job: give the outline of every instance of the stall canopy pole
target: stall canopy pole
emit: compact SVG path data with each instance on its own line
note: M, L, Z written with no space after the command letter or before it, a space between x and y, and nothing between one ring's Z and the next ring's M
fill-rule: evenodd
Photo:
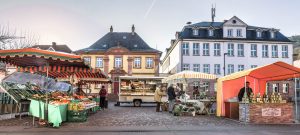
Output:
M46 92L46 97L45 112L45 120L48 120L48 102L49 104L48 97L48 88L46 84L45 88ZM46 66L46 76L47 78L46 79L48 83L49 69L49 64L47 61Z
M299 78L294 78L294 88L295 94L294 92L295 98L295 116L296 114L295 118L295 122L298 123L298 110L297 97L297 92L296 94L297 90L296 91L297 83L297 79Z

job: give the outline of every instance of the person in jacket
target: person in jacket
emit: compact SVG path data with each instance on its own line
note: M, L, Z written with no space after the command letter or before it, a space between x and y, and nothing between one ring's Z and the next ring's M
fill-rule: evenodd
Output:
M105 107L105 102L107 94L107 89L106 91L105 86L102 86L102 87L99 93L100 99L100 104L99 104L101 108L101 109Z
M173 85L174 84L170 84L170 85L167 90L168 99L169 103L169 107L168 105L169 109L168 107L169 113L171 113L173 112L173 108L175 103L176 95Z
M248 98L250 98L250 94L252 93L252 89L250 87L250 82L247 81L246 83L246 87L241 88L238 94L238 100L241 102L244 96L245 92L246 92Z
M162 87L157 87L156 91L155 89L154 100L157 104L156 108L156 112L160 112L161 100L164 93Z

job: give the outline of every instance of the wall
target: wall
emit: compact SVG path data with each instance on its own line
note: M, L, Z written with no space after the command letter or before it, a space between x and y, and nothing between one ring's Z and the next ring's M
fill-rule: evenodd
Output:
M294 96L295 92L295 85L294 80L286 80L282 81L269 81L268 84L268 94L270 95L273 91L273 84L279 84L279 91L282 96L283 100L291 101L294 98L295 94ZM285 83L289 84L289 89L288 93L283 93L283 84L285 84Z
M167 73L172 72L171 74L177 73L181 71L181 41L177 42L177 43L173 49L174 50L169 50L171 51L168 57L164 62L163 60L163 64L167 64L165 63L168 62L167 59L170 59L169 63L171 64L164 70L163 70L161 66L162 72L160 73ZM163 66L165 65L161 65Z

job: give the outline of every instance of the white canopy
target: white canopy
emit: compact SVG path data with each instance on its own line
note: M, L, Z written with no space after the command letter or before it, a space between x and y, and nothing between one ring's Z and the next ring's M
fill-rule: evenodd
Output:
M188 82L188 80L196 80L194 79L200 80L198 79L207 80L215 80L217 78L216 75L204 73L191 71L184 71L180 72L176 74L171 75L168 77L164 79L163 80L164 83L169 83L174 82L172 83L179 82Z

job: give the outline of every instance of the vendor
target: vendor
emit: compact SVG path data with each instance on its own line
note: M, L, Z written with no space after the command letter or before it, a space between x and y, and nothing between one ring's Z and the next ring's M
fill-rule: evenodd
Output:
M250 96L251 92L252 94L252 89L248 86L250 86L250 82L247 81L246 84L246 88L244 87L240 89L238 96L238 100L241 101L242 101L242 99L246 90L247 94L248 98L250 98Z
M130 86L132 90L135 90L136 89L133 83L131 83L131 86Z

